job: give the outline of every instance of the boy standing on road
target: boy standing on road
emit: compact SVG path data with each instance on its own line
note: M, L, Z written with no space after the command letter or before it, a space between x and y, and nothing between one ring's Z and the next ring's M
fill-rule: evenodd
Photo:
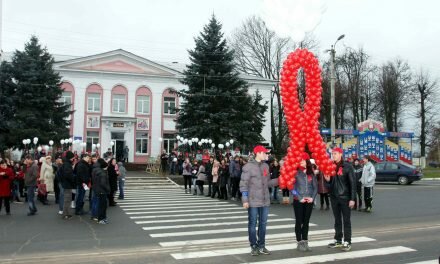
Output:
M251 255L256 256L260 254L267 255L271 253L265 248L265 238L268 215L270 203L270 198L269 187L273 187L278 185L278 178L270 180L269 165L266 163L268 150L264 147L259 145L254 148L255 159L247 163L243 168L240 184L240 190L242 193L242 197L243 207L248 210L248 232L251 249ZM258 241L257 238L257 232L256 228L257 222L258 220Z
M340 148L334 148L332 151L332 158L336 166L336 175L332 177L328 175L324 176L326 181L330 183L330 199L335 221L335 235L334 237L335 241L329 244L328 247L333 248L340 248L344 251L351 251L351 238L352 234L351 223L351 209L354 208L356 195L356 184L354 178L354 170L351 164L342 160L343 150ZM341 230L344 225L344 232ZM342 243L342 238L344 238L344 243Z
M367 155L363 157L364 168L363 166L362 176L360 180L361 183L364 189L365 209L366 212L371 212L372 210L373 191L373 187L375 183L376 174L374 165L372 164L370 156Z

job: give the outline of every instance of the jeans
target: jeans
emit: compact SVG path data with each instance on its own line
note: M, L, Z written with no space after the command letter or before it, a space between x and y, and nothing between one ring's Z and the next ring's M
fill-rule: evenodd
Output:
M300 203L300 201L296 200L294 200L293 205L295 217L295 232L297 241L308 240L309 223L313 208L313 203Z
M240 178L238 177L234 177L232 179L231 177L232 189L231 197L234 198L240 198L241 196L239 190Z
M108 195L104 194L99 194L98 197L98 219L99 221L104 220L108 217L106 215L107 205L107 199Z
M35 197L35 192L36 186L27 186L27 199L29 207L29 213L33 214L38 211L37 210L34 199Z
M124 178L119 178L118 181L119 190L119 194L118 198L120 199L124 199L124 192L125 178L123 179Z
M190 175L183 175L184 179L184 185L186 191L188 189L191 190L192 178L191 180L192 176Z
M98 217L98 211L99 205L98 207L99 199L98 195L94 192L92 190L91 207L90 205L91 215L93 217Z
M248 208L248 231L250 246L253 247L257 247L261 248L265 247L265 240L267 221L268 219L269 207L252 207ZM258 238L257 235L257 231L256 229L257 223L258 220Z
M335 230L335 234L334 239L337 241L341 242L343 237L345 242L351 243L351 237L352 233L351 224L351 210L348 205L350 200L336 197L331 197L331 203L332 209L334 216L335 222L334 226ZM342 232L342 226L344 226L344 232Z
M364 187L364 192L365 206L366 208L370 208L372 207L373 193L373 187Z
M59 182L58 187L59 185L59 191L58 196L59 194L58 201L59 211L63 211L64 201L64 190L61 184Z
M275 186L277 187L273 187L272 190L271 196L273 200L277 201L278 199L278 191L279 187Z
M63 202L63 216L70 216L70 204L72 200L72 189L64 189Z
M86 191L84 189L82 185L80 186L78 186L76 190L76 194L75 209L75 213L78 214L82 213L83 212L84 202L85 195Z
M175 175L176 165L176 163L175 162L171 162L170 167L170 173L171 175Z
M13 200L19 201L19 196L20 198L19 191L19 184L18 180L14 180L13 182L12 195Z

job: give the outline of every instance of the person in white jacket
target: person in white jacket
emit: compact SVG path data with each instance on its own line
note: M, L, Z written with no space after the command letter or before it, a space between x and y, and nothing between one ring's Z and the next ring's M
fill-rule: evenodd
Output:
M370 156L367 155L363 157L364 168L363 166L362 176L360 180L364 189L365 213L366 212L370 212L372 211L373 189L375 182L376 177L376 173L374 165L372 164Z

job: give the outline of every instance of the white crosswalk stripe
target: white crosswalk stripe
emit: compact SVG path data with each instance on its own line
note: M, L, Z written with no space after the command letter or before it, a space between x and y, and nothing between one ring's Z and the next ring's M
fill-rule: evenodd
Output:
M400 246L388 247L375 249L363 250L359 250L348 252L310 256L304 257L291 258L275 260L255 262L249 262L246 264L278 264L293 263L297 264L316 263L320 263L340 260L355 259L369 257L394 254L412 252L416 250L406 247Z
M180 253L170 254L176 259L183 259L200 258L231 255L241 254L245 254L249 253L249 247L240 247L242 248L237 248L220 250L220 249L205 251L190 252L184 253ZM296 243L289 242L291 243L268 246L268 250L272 251L291 250L296 248ZM309 247L316 247L325 246L333 240L320 240L318 241L313 241L309 242ZM366 237L357 237L352 239L352 243L370 242L376 240Z
M192 261L184 263L200 263L209 259L209 263L244 263L249 260L238 255L250 255L249 239L247 233L248 215L247 210L243 209L240 203L214 199L208 197L185 194L183 189L176 186L172 189L165 186L151 188L156 182L166 184L167 180L150 179L151 186L142 186L135 181L125 193L125 199L117 201L119 206L150 238L156 240L163 250L170 250L168 255L176 261ZM255 259L255 264L316 263L339 261L349 261L361 263L363 258L386 256L396 254L409 254L417 250L399 245L383 247L376 246L377 242L375 238L362 236L352 238L353 252L336 252L332 249L323 254L321 250L313 251L306 256L302 255L295 257L290 252L294 252L297 245L295 238L293 218L282 218L271 212L269 216L266 239L268 249L274 253L264 259ZM309 241L309 246L313 248L327 248L327 244L333 241L334 229L319 229L316 224L310 222ZM410 263L414 264L430 264L437 263L437 259Z
M433 260L421 261L417 262L405 263L408 264L436 264L440 263L440 259L435 259L437 260Z

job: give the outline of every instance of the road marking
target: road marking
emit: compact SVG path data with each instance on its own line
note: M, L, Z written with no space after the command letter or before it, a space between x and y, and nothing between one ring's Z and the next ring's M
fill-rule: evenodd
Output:
M439 262L439 260L428 260L426 261L422 261L418 262L406 263L409 264L438 264Z
M147 219L166 218L176 218L190 216L198 216L217 215L221 215L240 214L246 214L245 217L248 217L247 211L235 211L231 212L225 212L205 213L201 213L181 214L164 215L144 216L132 216L129 218L134 219Z
M400 246L394 247L378 248L376 249L362 250L347 252L311 256L303 257L282 259L269 261L251 262L246 263L249 264L278 264L293 263L297 264L314 263L320 263L334 261L370 257L388 255L400 253L414 252L415 250L411 248Z
M230 205L230 203L226 202L215 202L215 203L208 201L202 202L201 200L201 202L181 203L170 203L154 204L150 204L136 203L125 205L120 205L121 208L141 208L164 207L173 207L186 206L191 207L194 205L207 205L212 204L210 205L216 206L222 204L226 204Z
M202 235L207 234L230 233L243 232L247 232L249 228L245 227L247 228L237 228L231 229L217 230L219 229L211 230L191 231L181 232L159 233L154 234L150 234L150 236L154 238L163 237L172 237L187 236ZM293 224L289 224L285 225L279 225L267 226L267 230L286 229L293 229L295 225Z
M196 245L216 244L218 245L224 243L240 242L244 242L248 241L248 236L232 236L234 237L222 238L207 239L193 240L178 241L166 242L160 242L159 244L163 247L189 246ZM291 238L293 243L295 241L294 236L292 233L285 232L285 233L274 234L270 234L266 235L266 240L270 239L285 238ZM309 236L329 234L334 234L334 229L326 229L324 230L317 230L309 231Z
M241 225L248 224L248 220L244 221L225 222L215 223L206 223L200 224L202 223L193 224L179 225L161 226L143 227L142 229L147 231L152 230L177 229L184 228L201 227L205 227L224 226L237 225ZM278 219L272 219L271 222L291 222L295 221L291 218L282 218ZM316 226L316 224L308 224L311 226ZM224 231L218 230L216 231L220 232Z
M197 210L191 209L186 209L182 210L178 210L162 211L150 211L150 210L143 212L124 212L129 215L148 214L167 213L171 213L190 212L197 212ZM236 210L242 210L242 212L246 212L247 213L242 207L235 207L231 208L217 208L203 209L204 213L206 211L217 211Z
M136 208L128 208L126 209L122 208L122 210L127 211L139 211L151 209L158 210L162 209L165 210L173 209L175 205L169 205L170 208L166 208L169 206L163 206L159 208L153 208L156 206L144 206ZM203 205L189 206L189 209L202 208L211 208L214 206L210 203L206 203L206 205ZM235 206L228 203L227 204L223 204L215 205L217 207L234 207L242 209L242 207Z
M242 248L221 249L202 251L179 253L170 254L171 256L177 260L186 259L201 258L222 256L242 254L247 254L251 251L249 247L240 247ZM285 243L287 244L282 244L270 246L266 247L271 251L292 250L296 248L297 243ZM334 240L320 240L318 241L309 241L309 246L313 248L314 247L319 247L326 246ZM371 238L365 237L357 237L352 239L352 243L356 243L367 242L375 241L376 240ZM287 263L297 263L295 262L284 262Z
M156 220L144 221L135 221L136 224L145 224L164 223L187 222L207 221L214 221L232 219L239 219L248 218L248 215L239 215L241 216L236 216L216 217L196 218L177 219L165 220L159 220L161 221ZM278 215L272 214L268 214L269 217L273 217ZM175 217L180 218L181 216L180 217L174 216L172 217ZM201 214L204 215L206 214ZM193 215L188 215L191 216Z
M171 198L169 199L163 199L150 201L143 199L145 200L139 199L127 199L122 201L118 201L119 204L128 204L136 202L151 203L151 204L158 203L162 203L166 201L169 202L177 203L179 202L181 203L191 201L208 201L210 200L198 198L185 198L185 200L175 200L180 198L175 198L171 199ZM212 202L221 202L219 201L210 201Z

